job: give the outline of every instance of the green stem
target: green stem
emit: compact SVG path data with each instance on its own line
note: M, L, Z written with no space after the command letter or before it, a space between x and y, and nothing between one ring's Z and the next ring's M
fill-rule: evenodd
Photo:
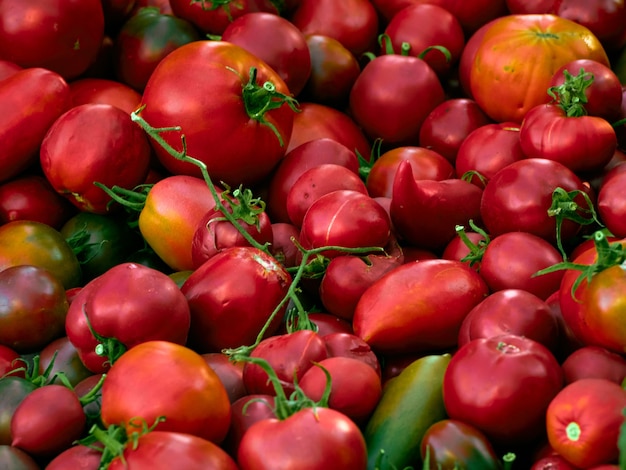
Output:
M287 103L291 109L297 112L297 101L292 97L286 95L278 91L273 83L269 81L264 82L261 87L256 83L257 71L256 67L251 67L248 83L242 87L242 95L244 106L249 117L266 126L271 129L278 139L281 147L285 145L282 137L274 124L267 120L265 114L269 111L280 108L283 104Z
M483 238L478 244L473 243L466 234L464 226L458 225L454 228L457 234L469 250L469 253L460 260L467 263L471 266L481 261L487 246L489 243L490 239L487 233L481 229L470 219L469 225L475 232L480 234Z
M249 244L268 254L271 254L267 245L258 243L241 225L234 215L225 207L209 174L205 163L188 155L187 154L186 140L184 135L181 135L182 148L181 153L177 151L162 138L161 133L167 131L180 131L181 127L174 127L156 128L147 123L139 114L143 108L131 113L131 119L142 127L142 129L170 155L179 160L194 164L200 169L202 176L208 187L213 197L217 207L222 213L225 219L235 226Z

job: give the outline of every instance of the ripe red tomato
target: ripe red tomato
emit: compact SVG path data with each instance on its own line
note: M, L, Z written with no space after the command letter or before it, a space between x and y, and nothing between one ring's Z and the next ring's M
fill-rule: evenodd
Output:
M562 367L566 384L585 378L601 378L609 380L621 385L626 377L626 358L619 354L599 346L582 346L569 354L562 363Z
M597 208L600 219L614 236L622 238L626 237L626 201L623 195L626 188L626 172L619 172L604 180L601 184L597 198Z
M417 57L391 53L378 56L365 65L356 80L350 92L349 107L351 115L370 138L381 138L387 144L396 145L417 145L421 126L430 112L445 99L443 87L435 71L423 60ZM389 94L388 89L393 89L395 93Z
M237 453L237 460L241 470L272 470L278 467L286 467L296 462L300 470L343 470L347 469L362 470L367 469L367 454L365 441L359 428L353 421L341 412L329 408L317 407L315 408L304 408L283 420L271 418L258 421L249 428L242 438Z
M104 34L104 16L101 0L56 0L49 2L32 4L16 0L5 0L0 5L0 58L11 61L25 68L40 67L53 71L68 79L75 78L84 72L95 61L101 46Z
M302 222L299 241L305 249L318 248L326 246L338 246L351 248L370 247L386 247L391 235L391 223L388 215L384 208L368 195L354 190L336 190L320 197L307 210ZM323 255L327 257L335 257L341 253L336 250L326 250Z
M225 438L230 422L230 402L226 391L218 376L199 354L186 347L166 341L148 341L139 344L125 352L108 372L102 388L101 420L106 425L117 424L125 427L129 432L141 430L141 423L133 422L133 418L141 417L149 425L153 425L158 417L165 416L166 420L157 424L155 430L178 432L195 435L216 443L220 442Z
M542 344L555 354L560 334L558 321L547 303L535 295L525 290L519 289L504 289L492 293L472 309L464 319L459 332L458 346L461 347L473 339L496 336L504 334L513 334L530 338Z
M304 217L311 205L321 197L333 191L342 190L356 191L368 196L368 190L358 174L352 171L344 166L336 164L318 164L302 173L295 181L288 192L286 202L287 212L292 223L297 227L301 227Z
M421 57L436 73L442 79L447 76L456 65L459 59L465 43L463 28L455 15L444 7L428 2L419 2L408 6L396 12L387 24L384 31L388 38L384 38L382 45L384 47L388 40L395 51L400 51L404 42L411 47L408 54ZM450 56L437 49L426 50L434 46L440 46L446 49Z
M213 470L238 470L236 463L222 448L209 440L182 432L151 431L138 437L136 445L127 445L122 456L114 459L107 469L114 470L123 470L134 467L155 468L162 466L166 468L183 468L187 470L205 470L209 468Z
M315 34L328 36L336 39L356 56L371 49L375 44L379 28L377 12L369 0L346 0L339 2L332 0L300 0L297 7L289 17L290 21L306 35Z
M155 269L137 263L123 263L115 266L85 285L71 303L65 321L65 328L68 336L86 367L94 373L103 373L111 367L111 362L118 359L120 343L123 351L145 341L158 340L168 341L179 344L185 344L189 332L190 318L189 305L175 282L163 273ZM100 354L99 347L105 350ZM111 341L118 344L111 345Z
M510 121L521 122L524 116L532 107L550 101L547 89L554 73L558 68L574 59L592 59L609 66L608 56L598 38L586 27L567 19L553 15L543 14L534 15L506 15L493 21L487 29L477 47L471 62L470 84L472 96L486 113L494 120L498 122Z
M3 111L0 117L0 144L4 150L0 156L0 181L6 181L21 173L36 163L41 143L50 127L58 117L70 108L70 90L68 84L59 74L43 68L29 68L15 73L0 82L0 101Z
M90 77L86 77L70 82L70 98L73 106L78 106L83 104L92 103L110 104L118 107L129 114L137 109L141 101L141 94L129 86L117 81L110 79Z
M597 465L613 463L619 456L617 444L620 428L624 420L622 412L626 406L626 392L617 383L604 379L587 378L576 381L564 387L551 401L546 413L546 424L548 439L553 449L575 466L582 468L590 468Z
M237 45L224 41L202 40L189 43L179 47L165 57L154 70L144 89L142 102L145 108L140 115L155 128L180 126L181 132L167 132L162 135L166 142L178 152L182 151L181 135L185 136L188 154L204 163L215 182L223 181L232 187L257 183L267 176L284 155L291 136L295 104L285 83L278 74L259 58ZM158 144L153 144L157 158L170 173L200 176L200 169L195 165L172 156Z
M328 404L329 408L342 412L357 424L363 424L370 415L378 403L382 394L382 385L381 378L371 366L360 360L348 357L337 356L324 359L305 371L299 383L306 396L318 402L322 397L328 382L323 368L331 375L331 389Z
M304 87L311 73L311 57L304 33L292 23L285 18L274 13L262 12L252 12L234 19L226 28L222 34L221 39L242 47L255 55L273 68L284 81L291 94L297 97Z
M436 151L422 146L399 146L386 151L372 163L366 179L366 186L371 197L393 197L393 184L397 170L403 160L409 160L413 172L413 179L418 180L434 180L439 181L451 178L455 176L454 168L448 159Z
M460 326L464 318L474 306L487 296L488 288L480 276L465 264L459 261L435 259L404 264L392 270L373 284L363 293L356 306L353 319L353 326L355 334L367 342L375 352L385 354L406 354L451 348L456 345ZM433 279L437 279L437 283L433 284Z
M31 456L47 458L53 457L71 446L73 442L83 436L87 420L85 413L77 395L74 391L63 385L52 384L40 387L28 394L16 409L11 421L12 445L25 451Z
M75 212L75 208L65 198L58 194L45 178L37 174L29 174L0 183L0 225L15 220L28 220L43 223L59 230L63 225Z
M357 175L359 170L359 162L355 150L350 148L338 141L329 137L319 137L302 143L288 152L273 171L268 185L267 210L273 223L291 223L286 205L287 196L295 181L307 170L322 164L333 164L342 165Z
M144 132L132 122L129 115L116 106L105 104L90 104L75 106L59 117L49 129L41 145L40 152L40 161L43 172L57 192L65 196L78 208L90 212L104 214L110 210L108 206L112 198L93 183L98 182L110 188L115 185L127 189L131 189L144 182L150 163L150 146Z
M563 376L559 363L548 349L531 339L515 335L501 335L496 337L475 339L459 349L452 357L444 375L443 384L443 398L448 417L465 422L478 428L495 444L510 445L530 442L542 435L545 428L545 414L549 404L563 386ZM501 416L508 416L505 421Z
M191 274L180 289L187 299L191 310L191 323L189 345L201 353L220 351L225 348L235 348L240 346L253 344L258 334L280 302L286 296L292 278L282 265L271 256L254 247L230 247L211 257ZM287 306L285 304L276 315L274 320L267 331L268 336L277 330Z

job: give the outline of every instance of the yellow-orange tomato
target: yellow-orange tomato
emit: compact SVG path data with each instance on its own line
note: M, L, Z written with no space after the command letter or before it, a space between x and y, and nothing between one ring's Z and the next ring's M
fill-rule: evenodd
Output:
M520 14L504 16L496 20L489 26L476 50L470 72L470 86L472 95L485 112L494 120L500 122L508 121L521 122L527 111L536 105L548 102L552 99L547 93L552 75L563 65L575 59L591 59L608 66L609 60L603 46L594 34L587 28L570 20L549 14Z

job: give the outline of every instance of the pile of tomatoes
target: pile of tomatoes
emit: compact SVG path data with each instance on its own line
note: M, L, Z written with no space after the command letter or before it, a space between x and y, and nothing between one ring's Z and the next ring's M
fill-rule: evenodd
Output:
M11 469L351 470L434 469L626 469L626 152L626 2L610 0L191 0L0 0L0 467Z

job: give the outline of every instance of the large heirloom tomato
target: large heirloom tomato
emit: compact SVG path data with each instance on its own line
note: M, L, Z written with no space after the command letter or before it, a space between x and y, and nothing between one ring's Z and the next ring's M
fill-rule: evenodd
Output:
M553 73L563 65L575 59L590 59L598 61L608 66L609 60L601 43L589 29L572 21L551 14L536 14L534 15L507 15L495 20L488 27L474 55L469 78L472 96L488 115L497 122L508 121L520 122L528 110L536 105L548 102L550 98L547 92Z
M521 336L507 334L473 340L461 347L452 357L443 379L443 396L446 409L450 418L459 420L479 428L494 443L511 445L532 441L541 435L545 428L545 414L549 404L563 386L563 374L559 364L550 351L538 342Z
M206 40L192 42L179 47L162 60L151 75L144 90L142 117L153 127L181 126L180 132L166 132L161 135L168 144L178 151L182 151L181 135L185 136L187 153L206 164L209 172L216 182L223 181L233 187L257 183L266 176L284 155L291 136L295 105L286 84L275 71L255 55L232 43ZM182 161L171 155L159 145L154 145L156 156L171 173L201 176L199 168L191 163Z
M228 395L218 376L199 354L186 347L165 341L148 341L135 346L124 353L108 372L102 388L101 418L105 425L115 424L125 426L128 431L138 431L142 428L133 418L140 417L151 426L159 416L165 416L166 420L157 424L155 430L181 432L198 436L216 443L221 442L226 436L230 423L231 410Z

